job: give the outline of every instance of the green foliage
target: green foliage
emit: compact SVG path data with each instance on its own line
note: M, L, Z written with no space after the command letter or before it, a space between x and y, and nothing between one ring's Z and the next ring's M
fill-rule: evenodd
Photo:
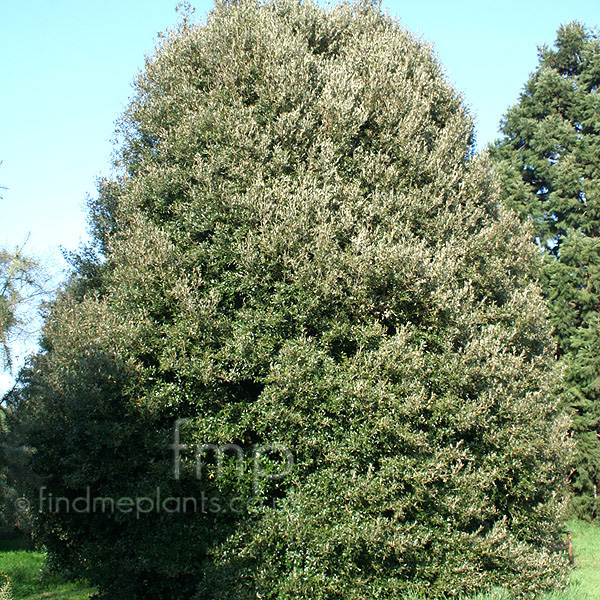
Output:
M26 255L22 247L12 251L0 247L0 355L3 369L11 369L12 365L11 343L14 336L23 333L28 317L22 312L31 307L31 303L44 295L44 278L38 261Z
M13 574L19 573L19 591L13 600L39 600L45 598L68 600L87 600L94 591L76 584L63 583L59 578L48 574L43 561L43 554L28 552L13 552L21 547L12 543L0 542L0 585L3 571L9 571ZM592 600L597 596L596 592L600 587L600 529L584 522L572 521L566 525L571 530L575 554L575 568L571 576L571 581L566 591L541 595L537 600ZM512 600L513 596L508 591L497 588L491 592L474 596L470 600ZM417 595L406 595L403 600L417 600ZM6 577L4 586L8 588ZM4 589L0 586L0 591Z
M38 305L46 296L46 285L47 279L39 262L25 253L23 245L12 252L4 248L0 248L0 360L2 364L2 370L12 371L13 363L12 348L14 343L30 334L28 327L34 318L33 313ZM0 533L7 527L11 528L15 525L26 525L27 520L16 515L13 506L16 494L8 469L8 459L6 443L8 432L7 406L0 396Z
M7 510L14 501L15 497L13 488L8 484L8 467L7 462L4 457L5 450L3 445L0 445L0 454L3 459L0 465L0 534L14 525L11 511ZM0 403L0 443L4 442L7 434L6 417L6 408Z
M597 36L577 22L559 28L554 49L541 47L539 65L528 81L518 103L508 111L502 126L503 137L491 150L503 185L502 200L533 223L533 232L546 256L540 280L549 301L557 348L566 368L564 398L574 413L573 431L579 446L572 483L576 496L573 506L580 515L589 518L600 514L600 368L600 331L598 323L600 307L600 118L598 114L600 106L600 42Z
M54 565L89 578L108 599L395 599L412 594L433 599L507 587L523 598L565 582L565 558L554 553L569 454L568 423L554 400L557 383L544 301L531 279L538 257L527 230L500 204L487 160L473 158L472 122L429 49L368 1L325 10L313 3L283 0L271 3L220 2L204 25L185 22L165 36L136 83L136 94L121 123L120 176L102 187L95 207L103 256L92 278L85 269L58 298L45 324L43 346L9 399L15 409L14 446L34 446L30 498L40 509L37 531ZM48 510L39 492L67 499L155 497L157 486L163 496L254 502L247 511L153 511L145 515ZM199 479L194 476L194 444L236 444L249 453L259 445L277 444L293 454L293 469L282 479L255 478L251 461L226 459L222 475L209 463ZM174 424L179 417L191 420L181 427L181 479L173 478ZM279 473L281 456L271 451L265 466Z

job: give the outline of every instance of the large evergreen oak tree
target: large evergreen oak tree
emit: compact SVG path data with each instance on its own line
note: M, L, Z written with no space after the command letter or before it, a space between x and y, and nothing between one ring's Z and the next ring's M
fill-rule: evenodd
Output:
M32 464L47 497L121 497L162 495L253 499L249 511L129 514L79 514L45 510L39 516L38 530L55 562L89 578L110 599L396 599L412 592L431 599L468 594L500 584L526 598L564 581L565 559L554 552L569 448L568 421L558 410L551 338L541 291L530 281L538 253L515 215L501 207L487 160L473 158L472 122L430 50L369 2L324 9L309 2L220 2L204 24L184 23L164 38L136 82L136 93L122 121L117 178L104 184L91 212L102 259L97 265L86 255L46 323L43 348L12 399L21 409L21 440L37 448ZM172 477L173 426L178 418L191 418L181 429L181 444L279 445L293 454L294 467L284 479L254 479L250 465L242 477L232 461L219 477L210 469L196 480L193 453L184 451L179 480Z

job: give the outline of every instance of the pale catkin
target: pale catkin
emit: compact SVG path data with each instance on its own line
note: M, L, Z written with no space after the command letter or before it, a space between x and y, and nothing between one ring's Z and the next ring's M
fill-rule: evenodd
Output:
M13 598L10 587L10 583L8 579L7 577L4 582L0 582L0 600L12 600Z

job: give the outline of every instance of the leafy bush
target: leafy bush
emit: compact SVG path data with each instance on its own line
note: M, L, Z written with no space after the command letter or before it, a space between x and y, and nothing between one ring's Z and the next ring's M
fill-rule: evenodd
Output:
M89 578L109 599L397 599L408 593L437 599L507 586L524 598L564 582L566 562L554 553L570 446L567 420L558 409L546 309L530 274L537 268L536 252L518 218L501 207L486 158L473 158L472 121L429 49L368 1L326 10L309 2L220 2L204 25L185 21L165 36L136 83L136 94L121 122L120 174L104 184L92 211L101 259L88 252L45 323L43 347L10 400L18 409L14 443L35 446L31 498L42 510L36 527L55 564ZM163 497L252 502L248 510L154 510L147 514L48 510L48 496L65 499L154 497L158 486ZM234 444L245 452L240 469L233 454L194 477L195 444ZM257 477L247 456L259 446L273 445L261 466L278 474L290 453L294 466L284 478ZM174 425L181 418L191 419L180 427L181 474L173 475Z

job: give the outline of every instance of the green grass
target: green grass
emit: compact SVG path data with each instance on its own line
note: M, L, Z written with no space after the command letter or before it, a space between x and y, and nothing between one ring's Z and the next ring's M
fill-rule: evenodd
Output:
M574 568L571 574L570 583L565 592L554 592L540 596L537 600L600 600L600 526L596 526L580 521L570 521L565 528L571 531L574 554ZM470 600L511 600L511 595L505 591L499 590L490 594L478 596Z
M572 583L570 587L581 595L574 595L568 599L600 600L600 526L594 526L586 523L575 521L567 525L572 532L575 566L572 577ZM563 594L563 600L567 600L567 596Z
M574 568L572 572L570 584L565 592L555 592L542 596L539 600L600 600L600 527L580 521L572 521L566 524L571 533L574 553Z
M2 582L7 576L10 582L13 600L88 600L95 590L79 583L67 583L59 576L48 573L45 567L45 557L42 553L22 550L23 542L15 541L2 541L0 545L0 574L4 576Z
M45 558L42 553L23 550L26 545L21 541L0 542L0 573L10 578L14 600L88 600L95 590L82 584L64 582L59 576L50 574L45 570ZM575 563L571 578L571 583L565 592L556 592L542 596L538 600L600 600L600 526L595 526L579 521L572 521L566 526L572 533ZM510 595L502 590L482 596L478 596L471 600L510 600Z

